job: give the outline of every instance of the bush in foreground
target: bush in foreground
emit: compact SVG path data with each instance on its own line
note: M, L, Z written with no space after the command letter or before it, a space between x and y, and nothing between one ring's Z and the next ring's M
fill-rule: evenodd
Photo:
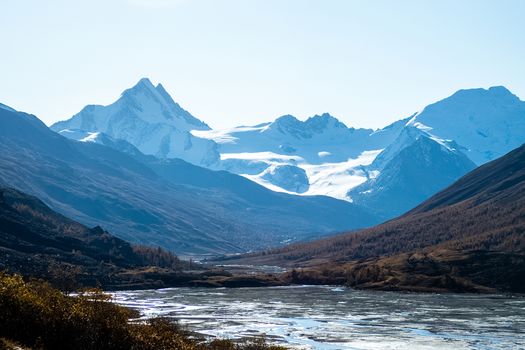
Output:
M42 281L25 281L19 276L0 273L0 339L3 343L12 341L27 347L37 349L71 349L80 350L85 349L102 350L106 349L159 350L169 349L186 350L276 350L284 348L269 345L259 339L237 343L227 340L216 340L208 342L192 338L190 333L168 319L153 319L146 322L136 322L130 321L138 316L137 312L110 302L110 296L98 290L85 291L74 297L66 295Z

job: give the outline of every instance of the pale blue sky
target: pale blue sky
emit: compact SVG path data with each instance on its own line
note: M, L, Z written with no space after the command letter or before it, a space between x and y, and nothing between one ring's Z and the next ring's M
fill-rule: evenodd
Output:
M292 114L302 119L317 113L330 112L351 127L380 127L419 110L427 104L447 96L461 88L503 85L525 100L525 1L493 0L414 1L246 0L166 0L46 1L0 0L0 102L37 115L47 123L68 118L87 104L108 104L142 77L147 76L155 83L161 82L178 102L196 116L216 128L269 121L283 114Z

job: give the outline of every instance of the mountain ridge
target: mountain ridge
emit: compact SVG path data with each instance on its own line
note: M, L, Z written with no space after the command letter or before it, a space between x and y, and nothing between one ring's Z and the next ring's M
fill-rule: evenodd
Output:
M472 168L472 163L463 159L462 153L477 166L495 158L525 142L525 103L503 86L488 88L462 89L448 97L427 106L423 110L380 129L350 128L327 112L301 120L291 115L284 115L270 122L221 130L211 130L207 125L185 126L182 135L172 138L144 126L150 146L144 147L142 137L114 134L109 130L109 136L116 140L124 139L145 153L161 158L178 158L215 170L225 170L245 177L271 190L298 195L325 195L359 204L374 210L377 205L392 202L392 186L384 186L383 178L391 178L398 182L398 187L408 189L403 197L410 192L412 198L404 198L396 206L388 205L375 211L385 218L395 217L451 183ZM97 132L108 132L98 128L88 127L77 129L73 118L69 122L55 124L52 128L68 138L90 142ZM398 155L403 149L412 145L421 134L449 151ZM400 183L398 179L407 179L412 176L403 170L412 162L421 162L422 177L435 186L411 188L411 182ZM136 85L175 105L172 98L160 84L154 87L148 79L143 79ZM434 157L436 164L453 165L452 169L433 167L423 159ZM434 147L413 147L414 152L428 152ZM125 91L122 95L133 95L135 87ZM62 129L68 123L70 128Z
M194 137L189 131L194 130L208 130L209 126L196 118L174 101L161 84L154 86L148 78L142 78L136 85L124 91L116 102L106 106L98 105L88 105L68 120L55 123L50 128L58 133L67 130L81 130L85 132L102 132L116 139L126 140L138 148L141 152L163 158L168 158L178 157L199 165L211 165L219 160L215 142Z
M37 118L28 114L0 109L0 182L39 197L53 209L89 226L102 224L119 237L135 242L154 244L185 254L206 254L224 252L239 252L327 234L353 227L370 225L381 220L360 207L328 197L301 197L273 192L242 177L225 172L218 172L192 165L181 160L162 159L142 154L131 145L121 141L104 146L93 142L79 142L67 139L50 130Z
M89 228L53 211L37 198L11 188L0 188L0 269L7 272L21 274L26 277L44 278L51 283L66 289L81 286L94 286L100 283L105 286L131 285L133 283L148 285L147 281L137 276L134 283L121 272L137 270L147 267L165 268L166 273L171 273L173 279L184 265L177 257L161 249L132 245L112 235L98 226Z

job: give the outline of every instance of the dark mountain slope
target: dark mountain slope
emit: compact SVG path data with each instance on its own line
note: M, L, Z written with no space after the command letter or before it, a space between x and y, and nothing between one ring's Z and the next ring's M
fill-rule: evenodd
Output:
M203 253L233 252L274 246L283 241L317 237L328 233L377 223L378 219L355 205L326 197L302 197L272 192L239 176L213 172L178 161L157 161L140 153L126 154L100 144L71 141L51 131L35 117L27 114L0 109L0 183L17 188L40 198L54 210L90 226L102 225L118 236L131 241L162 246L180 253Z
M475 168L475 164L460 152L450 150L431 139L426 135L418 134L407 147L402 149L396 154L382 167L379 176L366 182L350 191L349 196L357 203L379 212L385 217L395 217L407 211L428 198L468 172ZM382 160L380 155L378 161ZM376 166L373 162L372 167Z
M414 214L428 211L435 208L439 208L450 205L475 197L477 203L481 203L485 201L496 200L518 201L523 200L523 185L525 182L525 147L523 146L502 157L484 165L473 171L460 179L452 186L442 191L406 214Z
M143 289L188 286L251 286L283 284L272 276L234 275L220 269L210 269L202 265L185 262L163 249L131 244L116 237L99 227L89 228L53 211L37 198L10 188L0 188L0 272L15 273L27 278L43 279L57 287L69 292L84 287L100 287L111 290L122 289Z
M71 287L85 285L94 286L98 284L117 286L119 281L129 283L116 275L124 271L143 268L147 266L155 266L159 268L168 268L173 274L184 265L174 256L162 250L132 245L110 234L98 226L90 229L53 211L37 198L9 188L0 188L0 270L40 278L44 278L55 284L65 287L64 283L72 283Z
M61 255L63 259L71 261L77 259L87 261L95 265L99 260L108 262L112 259L118 266L139 264L139 259L128 243L112 236L98 227L90 229L61 215L54 212L34 197L26 195L13 189L1 188L0 193L0 244L3 249L17 250L29 254L47 253ZM1 264L9 265L3 258Z
M434 196L407 214L376 227L304 244L299 244L242 259L246 263L260 263L315 267L300 280L304 283L318 280L317 267L322 265L343 282L359 287L388 289L421 290L489 291L498 290L525 292L525 145L502 157L473 171L445 190Z

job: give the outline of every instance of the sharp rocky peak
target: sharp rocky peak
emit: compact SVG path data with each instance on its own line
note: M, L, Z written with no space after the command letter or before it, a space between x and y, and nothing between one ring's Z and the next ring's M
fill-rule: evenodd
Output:
M320 130L324 129L328 127L347 128L345 124L339 121L339 120L328 113L322 113L324 114L314 116L309 118L305 122L305 124L312 128L316 130Z
M311 117L304 121L299 120L295 116L291 115L284 115L276 119L272 124L282 127L286 127L301 128L307 130L320 130L324 129L328 127L342 127L346 128L346 125L328 113L324 113L320 115L315 115Z
M126 90L122 93L122 97L126 98L127 97L135 97L138 95L145 95L149 98L155 99L162 103L170 102L166 100L166 96L170 96L159 83L157 89L148 78L142 78L132 87Z
M141 78L133 87L128 89L123 92L121 97L117 103L123 103L126 105L136 106L138 109L142 109L142 105L145 99L148 101L153 101L161 106L162 109L165 110L164 114L167 119L174 119L172 118L182 119L187 123L198 128L209 129L208 125L194 117L177 103L175 102L171 96L160 83L155 86L152 83L149 78Z
M296 123L300 123L302 122L295 117L295 116L287 114L279 117L274 121L275 124L279 124Z

